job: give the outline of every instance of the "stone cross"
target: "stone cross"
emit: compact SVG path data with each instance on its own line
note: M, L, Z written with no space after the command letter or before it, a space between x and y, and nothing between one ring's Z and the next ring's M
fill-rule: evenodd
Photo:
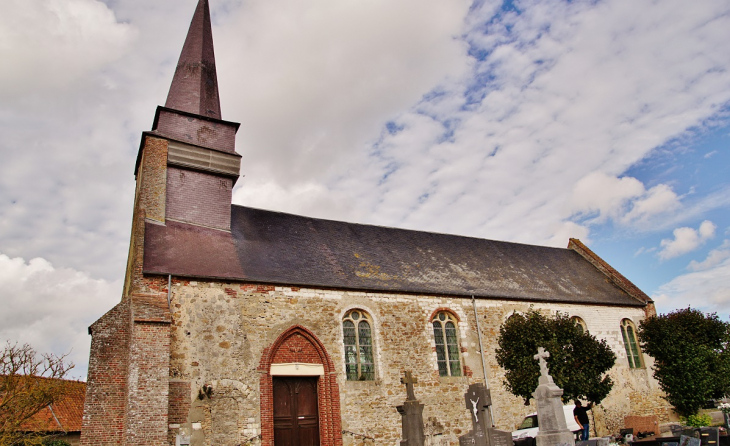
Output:
M406 385L407 395L407 401L412 401L416 400L414 392L414 384L418 382L416 378L413 377L410 371L405 371L404 378L401 378L401 383Z
M550 356L549 352L545 351L543 347L539 347L537 354L533 356L534 359L539 361L540 370L541 372L541 376L548 376L548 371L547 367L546 358L549 358Z

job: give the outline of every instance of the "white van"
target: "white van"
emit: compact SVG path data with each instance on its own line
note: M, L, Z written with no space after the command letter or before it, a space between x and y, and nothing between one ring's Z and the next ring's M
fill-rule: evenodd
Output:
M537 413L531 413L524 418L518 429L511 433L513 440L523 439L528 437L535 438L538 433L538 424ZM576 423L573 413L574 405L564 405L563 409L567 426L568 429L575 434L579 433L583 429L580 425Z

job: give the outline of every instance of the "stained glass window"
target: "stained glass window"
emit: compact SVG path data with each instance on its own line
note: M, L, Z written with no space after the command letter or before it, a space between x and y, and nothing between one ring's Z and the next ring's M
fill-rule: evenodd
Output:
M586 323L583 319L577 316L574 316L570 319L574 322L580 327L583 332L584 333L588 332Z
M437 358L437 363L440 376L462 376L458 338L456 326L456 319L452 314L443 311L437 313L434 317L432 321Z
M636 331L635 327L631 321L625 318L621 323L621 332L630 368L639 368L643 367L640 350L636 338Z
M343 339L345 354L345 368L347 379L351 381L364 380L375 380L372 340L371 325L368 314L360 310L352 310L347 313L343 319Z

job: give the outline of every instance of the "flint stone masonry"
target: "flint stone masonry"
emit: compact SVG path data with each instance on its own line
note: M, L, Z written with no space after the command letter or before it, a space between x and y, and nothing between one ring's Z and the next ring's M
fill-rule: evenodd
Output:
M344 444L360 444L372 437L377 444L393 444L400 441L400 416L392 409L403 401L399 371L411 367L420 380L416 388L420 400L425 406L423 415L444 427L439 438L448 444L458 444L458 437L470 431L471 422L464 408L464 393L470 384L482 382L481 364L471 302L465 299L440 296L412 295L315 289L229 282L181 280L173 277L170 378L191 382L190 401L197 399L197 389L208 383L226 380L237 385L214 391L213 398L200 403L207 408L217 398L234 398L238 403L234 412L225 415L242 421L239 432L228 431L230 443L259 440L261 429L258 364L264 352L280 334L294 325L306 327L316 335L332 358L340 391L342 430L352 433L342 437ZM651 394L660 402L661 393L645 369L629 370L619 329L621 319L628 317L638 324L644 315L642 308L615 308L599 306L544 304L534 303L532 307L545 312L561 311L581 317L595 336L606 339L618 358L611 375L626 374L627 378L638 376L643 379L624 379L604 402L613 417L636 413L626 396L634 394L637 400ZM497 364L494 351L500 325L515 311L528 311L530 303L480 299L476 302L482 333L496 425L503 430L512 431L526 414L535 410L535 403L526 408L521 399L511 396L503 386L504 373ZM345 313L355 307L370 313L373 324L373 342L376 377L374 381L349 381L345 380L341 320ZM448 309L457 316L462 365L472 371L472 376L439 378L430 317L439 309ZM147 292L166 292L167 277L146 276L143 286ZM201 431L212 437L215 412L201 422ZM597 425L603 413L596 411Z

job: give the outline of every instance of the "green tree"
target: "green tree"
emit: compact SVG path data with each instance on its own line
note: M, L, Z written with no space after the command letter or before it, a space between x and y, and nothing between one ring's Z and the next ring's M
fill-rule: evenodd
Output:
M614 366L616 356L604 340L598 340L592 335L586 332L566 314L558 313L552 317L547 317L531 308L526 314L513 313L501 327L496 354L498 364L506 370L506 387L511 393L524 399L527 406L537 386L540 373L538 361L533 358L540 346L550 353L547 363L551 374L556 384L564 390L562 399L566 402L578 398L584 399L598 405L609 393L613 385L611 378L605 373Z
M65 356L56 356L52 354L44 354L40 356L27 344L20 346L8 342L0 354L0 445L8 445L25 446L42 444L45 433L39 431L34 415L63 396L67 388L61 379L75 366L66 362Z
M640 323L638 335L643 351L654 358L653 373L666 395L667 400L679 415L685 418L696 414L705 402L710 399L719 399L730 393L730 353L728 346L730 339L730 324L719 319L715 313L706 314L698 310L687 307L664 315L650 317Z

